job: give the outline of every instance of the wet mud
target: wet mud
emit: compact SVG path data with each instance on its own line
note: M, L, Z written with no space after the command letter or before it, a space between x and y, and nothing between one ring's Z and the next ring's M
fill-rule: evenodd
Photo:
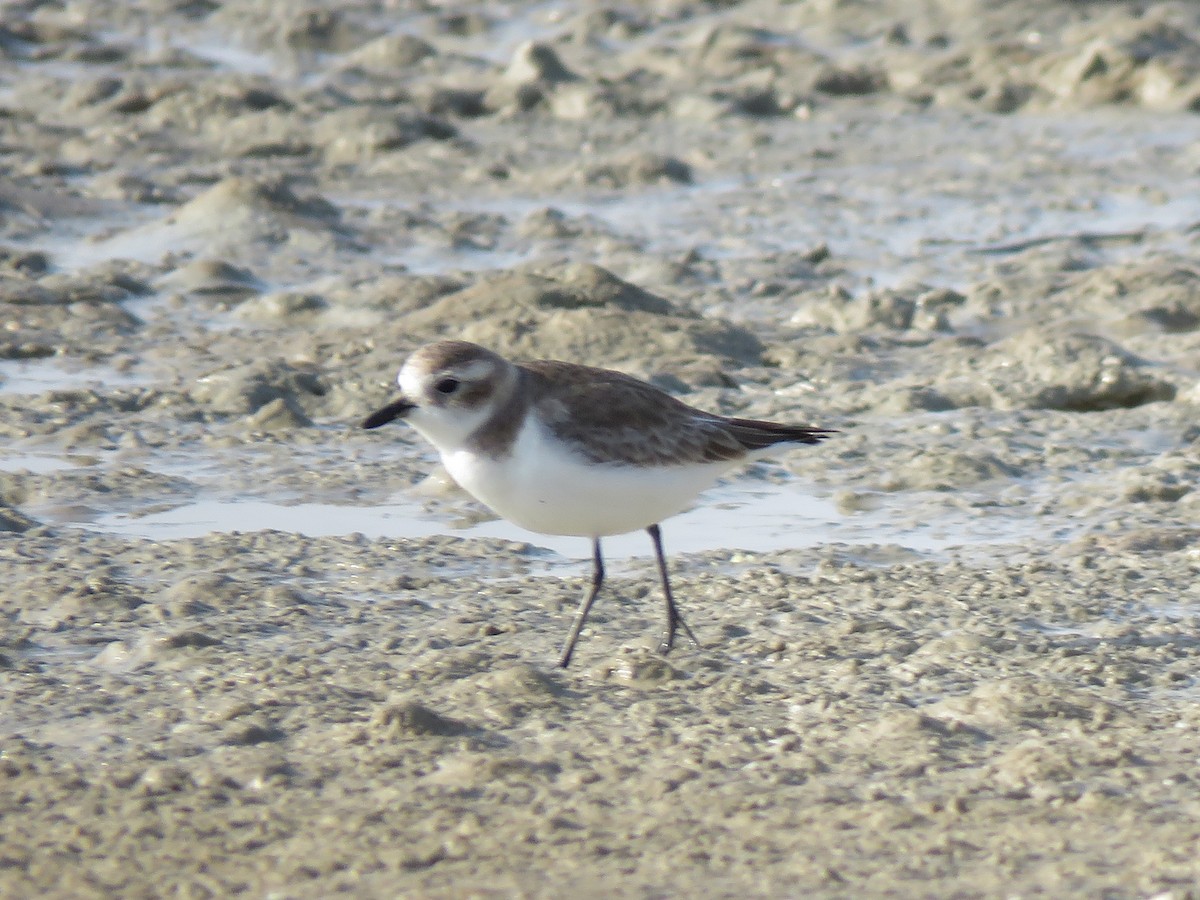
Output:
M0 896L89 896L1020 896L1192 897L1200 884L1197 669L1200 646L1200 205L1200 10L1171 3L464 4L414 8L366 3L30 3L0 9ZM662 601L646 536L612 540L612 577L567 672L553 665L585 583L587 541L535 536L495 521L438 475L432 453L404 427L361 431L410 349L440 337L466 338L515 357L553 357L624 369L714 412L836 427L837 439L756 464L663 529L680 606L702 644L657 653Z

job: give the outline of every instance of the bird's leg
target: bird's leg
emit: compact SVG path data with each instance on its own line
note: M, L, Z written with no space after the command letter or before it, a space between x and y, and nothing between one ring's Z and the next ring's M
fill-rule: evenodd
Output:
M669 580L667 566L663 550L660 527L657 523L646 528L653 541L665 599L667 624L660 650L666 654L672 649L677 628L681 627L693 643L699 648L701 645L679 612L674 600Z
M593 538L593 557L594 567L591 587L580 606L560 658L558 665L564 669L568 667L577 641L583 628L591 607L597 596L602 586L604 578L604 569L599 538Z

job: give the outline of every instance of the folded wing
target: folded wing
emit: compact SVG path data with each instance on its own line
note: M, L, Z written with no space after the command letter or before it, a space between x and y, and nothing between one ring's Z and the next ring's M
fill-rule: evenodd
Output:
M533 405L540 419L559 438L592 462L621 465L668 466L738 460L756 451L784 443L816 444L830 434L829 430L718 416L691 407L650 384L619 372L554 361L539 361L522 365L533 394Z

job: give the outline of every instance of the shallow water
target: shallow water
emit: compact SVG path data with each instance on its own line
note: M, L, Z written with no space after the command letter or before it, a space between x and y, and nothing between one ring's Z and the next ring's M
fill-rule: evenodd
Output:
M712 259L770 256L827 244L837 259L853 263L853 281L891 288L917 281L960 288L986 271L996 259L1039 244L1059 242L1108 242L1113 258L1125 257L1116 247L1127 243L1143 254L1149 246L1182 250L1179 232L1200 220L1200 173L1183 181L1144 172L1114 173L1111 166L1122 144L1111 137L1123 114L1089 118L1027 119L996 130L994 148L983 123L968 146L934 146L919 157L849 165L807 166L799 161L794 170L732 178L698 179L696 183L627 193L598 191L448 200L441 208L519 218L548 205L573 217L589 217L654 254L668 255L697 250ZM532 257L532 249L502 245L487 249L419 246L389 258L422 273L510 267ZM1146 152L1173 152L1186 142L1200 142L1200 124L1192 117L1165 116L1145 125ZM1030 155L1027 183L1000 183L981 208L979 184L1006 149ZM1042 186L1049 179L1074 201L1047 206ZM904 190L904 203L881 215L898 188ZM351 205L369 206L380 201L348 199Z
M145 386L152 383L152 379L133 373L119 370L108 364L82 364L76 361L65 361L49 357L35 360L0 360L0 394L37 395L49 391L80 389L107 390L117 388Z
M812 494L801 484L767 485L743 482L723 485L706 492L697 505L663 524L665 548L673 555L716 550L764 552L811 548L831 543L846 545L886 545L937 556L953 548L983 548L991 545L1066 538L1082 530L1082 525L1030 515L1028 511L950 510L923 522L911 519L912 497L879 495L871 510L842 515L832 501ZM590 559L590 543L584 538L533 534L500 519L471 516L454 515L454 504L427 504L410 500L372 507L322 503L278 503L260 499L206 499L147 513L109 513L80 524L105 533L165 540L194 537L213 532L247 532L270 529L315 537L360 534L370 538L422 538L441 534L528 542L570 559ZM642 532L604 538L605 557L617 560L647 557L651 545Z

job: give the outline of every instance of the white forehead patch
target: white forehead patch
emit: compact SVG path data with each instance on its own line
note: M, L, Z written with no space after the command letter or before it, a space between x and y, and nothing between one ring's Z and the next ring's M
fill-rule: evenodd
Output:
M407 397L420 398L426 389L425 381L433 374L448 374L465 381L484 381L496 376L496 365L491 359L475 359L459 365L434 371L422 359L411 360L402 367L397 376L397 383L402 393Z
M403 395L415 399L421 396L422 379L424 374L419 368L411 364L405 364L400 370L397 377L397 383Z

